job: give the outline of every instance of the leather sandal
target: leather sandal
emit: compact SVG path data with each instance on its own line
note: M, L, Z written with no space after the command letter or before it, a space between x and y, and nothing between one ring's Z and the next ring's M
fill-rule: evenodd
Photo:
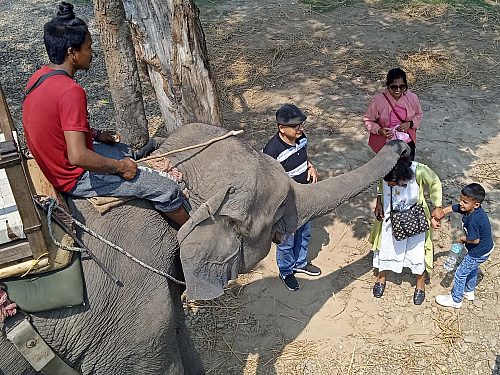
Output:
M416 305L420 305L424 302L425 298L425 292L424 290L416 289L414 293L414 298L413 298L415 306Z
M386 284L385 283L377 282L374 285L373 289L373 293L374 297L378 298L382 297L383 294L385 289Z

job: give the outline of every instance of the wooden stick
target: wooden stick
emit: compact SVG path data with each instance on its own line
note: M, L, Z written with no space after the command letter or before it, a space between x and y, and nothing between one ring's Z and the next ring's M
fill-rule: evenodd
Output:
M233 131L235 130L233 130L222 136L215 138L203 143L190 146L183 148L170 151L169 152L157 155L153 155L139 160L136 162L143 162L149 160L160 158L176 153L188 150L205 146L210 145L210 144L229 137L238 135L244 132L243 130Z
M355 342L352 350L352 354L349 367L348 368L347 374L352 374L352 368L354 360L355 351L356 345L356 343Z
M3 278L19 276L20 275L31 269L33 270L45 267L49 264L49 257L41 259L33 266L35 260L30 260L10 266L0 269L0 279Z

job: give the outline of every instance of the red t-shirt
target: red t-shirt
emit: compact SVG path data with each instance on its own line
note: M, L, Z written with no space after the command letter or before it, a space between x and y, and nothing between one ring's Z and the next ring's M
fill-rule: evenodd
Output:
M56 75L48 78L38 87L28 95L23 104L23 123L26 140L30 151L47 179L57 190L65 192L70 191L74 186L78 177L85 171L71 164L68 158L67 146L63 131L79 131L87 133L86 144L88 149L93 150L92 140L89 123L87 117L87 102L85 90L72 79L64 75ZM31 77L26 87L32 86L40 76L53 70L44 66Z

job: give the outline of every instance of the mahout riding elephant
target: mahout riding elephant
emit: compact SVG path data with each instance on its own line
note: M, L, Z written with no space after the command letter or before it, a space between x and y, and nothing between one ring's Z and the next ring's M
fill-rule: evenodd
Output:
M368 163L348 173L309 185L295 183L276 160L253 149L241 139L231 137L205 147L173 154L170 159L182 172L189 186L190 200L194 208L190 220L177 232L147 201L136 199L100 215L87 200L69 199L68 204L73 215L89 227L150 265L186 282L187 297L191 299L212 299L222 294L224 285L240 273L248 272L269 253L272 238L277 233L292 232L309 220L325 215L347 200L355 196L387 174L407 147L402 141L392 141ZM174 375L205 374L202 363L190 338L185 324L181 295L185 288L142 267L85 233L80 233L82 240L122 282L122 286L115 285L92 260L82 258L87 295L85 305L31 314L34 326L49 345L64 360L84 375ZM157 152L165 152L204 142L225 133L225 129L203 124L190 124L182 127L172 134ZM36 373L10 343L1 338L0 374L24 375Z

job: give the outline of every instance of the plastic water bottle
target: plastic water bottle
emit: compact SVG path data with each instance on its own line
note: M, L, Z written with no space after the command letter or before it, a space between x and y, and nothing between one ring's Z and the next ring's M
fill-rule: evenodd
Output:
M452 246L448 256L444 264L444 268L449 271L453 271L458 260L459 254L461 253L462 249L462 245L458 243L454 243Z

